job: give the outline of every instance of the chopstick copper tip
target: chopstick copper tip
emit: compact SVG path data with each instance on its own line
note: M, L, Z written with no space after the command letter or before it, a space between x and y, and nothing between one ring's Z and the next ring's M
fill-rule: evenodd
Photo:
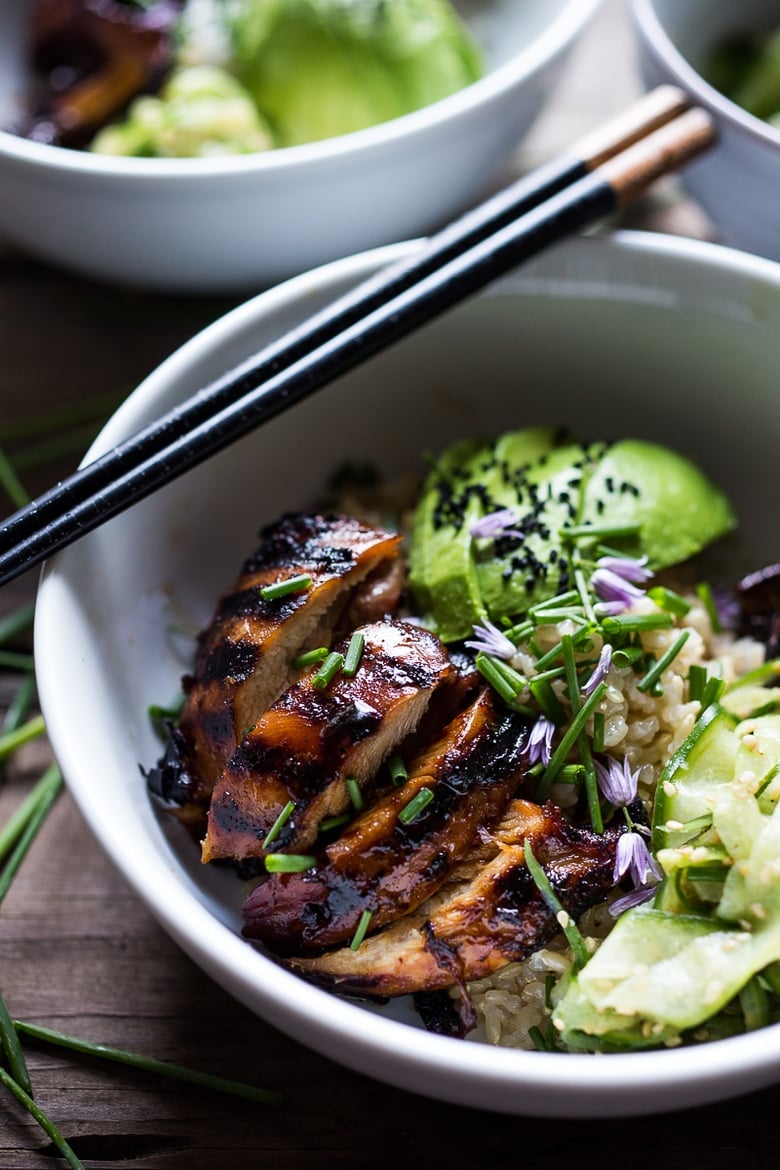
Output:
M598 175L606 181L614 191L618 207L622 206L636 198L654 181L686 164L715 142L717 135L715 122L705 110L695 107L686 111L598 168Z
M646 93L627 109L583 137L577 144L574 152L583 162L589 171L601 165L620 151L624 150L684 112L690 104L688 96L681 88L670 85L661 85Z

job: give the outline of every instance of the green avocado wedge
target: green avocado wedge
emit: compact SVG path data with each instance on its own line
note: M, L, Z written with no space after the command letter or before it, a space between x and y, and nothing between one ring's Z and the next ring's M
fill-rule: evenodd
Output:
M690 461L665 447L639 440L582 443L551 427L533 427L508 432L491 443L463 441L446 450L427 477L415 516L410 545L410 591L419 611L446 643L470 637L474 624L488 619L496 624L518 621L530 607L573 588L578 577L581 589L595 566L602 540L609 546L617 539L628 556L646 557L651 571L684 561L733 528L736 520L726 497ZM477 521L509 509L508 526L494 535L472 532Z

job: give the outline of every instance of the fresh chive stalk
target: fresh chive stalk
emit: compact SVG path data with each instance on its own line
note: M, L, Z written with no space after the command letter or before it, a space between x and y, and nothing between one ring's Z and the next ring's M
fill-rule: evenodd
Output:
M583 723L577 737L577 741L584 770L584 781L591 822L595 831L599 833L603 832L603 822L599 799L596 775L592 759L590 743ZM578 719L582 704L574 649L571 634L565 634L562 639L564 663L568 693L573 715L573 723Z
M530 842L526 840L523 846L525 863L546 905L558 921L573 952L575 969L580 969L588 961L589 955L583 938L578 928L562 905L542 867L534 856Z
M62 778L57 766L52 764L35 787L39 789L39 798L35 807L31 812L13 847L5 867L0 877L0 903L3 900L28 850L51 808L62 787Z
M476 655L475 664L477 669L504 701L508 704L512 704L521 688L518 684L509 681L498 665L498 660L481 652ZM522 677L518 675L518 680Z
M434 795L433 791L427 787L422 787L399 812L398 819L404 824L408 824L415 820L433 799Z
M588 623L596 624L596 617L592 599L583 573L581 569L577 568L574 572L574 579Z
M2 864L16 844L39 805L45 800L53 783L51 776L47 772L39 779L0 830L0 864Z
M312 677L311 681L313 686L318 689L326 689L335 676L341 669L343 665L344 659L342 654L338 652L330 652L322 664L320 668Z
M549 680L545 678L541 679L535 676L527 682L529 689L539 706L543 714L558 727L562 726L567 720L567 714L553 689Z
M661 676L679 654L690 636L690 631L685 629L674 642L637 683L637 689L646 693L660 683Z
M690 611L691 607L690 603L676 592L662 586L654 586L647 591L647 595L657 606L663 610L679 616L684 616Z
M347 813L326 818L322 821L319 827L321 832L327 832L346 823L351 819L349 814Z
M276 582L270 585L261 587L259 591L261 598L265 601L277 600L293 594L306 591L311 587L312 581L310 575L299 574L282 581Z
M627 632L638 632L650 630L665 629L671 628L674 624L674 617L670 614L662 612L657 614L632 614L608 616L602 619L602 628L607 635L617 635Z
M596 711L593 716L593 726L592 747L594 752L600 753L604 751L605 725L605 718L604 713Z
M548 608L552 607L569 605L580 600L580 596L577 590L572 589L542 600L527 609L529 616L532 617L538 613Z
M133 1067L171 1079L185 1082L264 1104L279 1104L283 1098L279 1093L145 1056L85 1040L57 1031L14 1019L13 1024L16 1031L37 1040L81 1053Z
M346 777L345 783L352 805L356 811L360 811L364 806L364 801L362 792L359 783L355 777Z
M723 627L710 585L706 582L701 582L696 585L695 591L709 617L713 632L717 633L722 632Z
M364 648L365 639L363 634L356 630L351 637L344 660L343 669L343 674L348 677L353 677L356 673L360 663Z
M639 535L639 525L633 524L616 525L604 524L583 524L560 528L559 535L561 540L571 542L593 539L604 540L635 537Z
M279 814L270 829L263 843L263 847L267 849L269 845L279 834L284 825L285 825L294 811L295 805L294 801L288 801Z
M614 650L612 660L614 665L619 668L628 667L635 667L647 658L647 651L640 645L629 645Z
M371 910L364 910L362 913L353 937L350 943L350 950L357 951L364 939L373 915Z
M531 1025L528 1029L528 1036L533 1043L536 1050L542 1052L548 1052L551 1050L545 1037L537 1025Z
M393 785L400 786L408 779L408 773L405 765L401 757L396 755L390 758L388 762L388 766Z
M19 727L0 736L0 760L4 760L21 746L43 735L45 731L43 715L37 715Z
M692 664L689 669L688 679L689 699L692 701L701 700L707 681L707 668L699 664Z
M264 862L267 873L294 873L307 871L317 865L315 856L287 853L270 853L265 856Z
M725 686L724 680L716 676L712 676L707 679L700 699L702 712L714 703L719 701Z
M5 713L0 730L0 736L19 728L28 714L36 695L36 686L34 674L32 671L22 679Z
M60 1131L47 1115L36 1103L32 1098L2 1066L0 1066L0 1081L23 1106L27 1110L51 1141L60 1154L65 1158L72 1170L85 1170L84 1165L78 1158Z
M537 799L542 800L546 795L551 785L564 764L571 749L585 727L590 716L595 710L607 691L607 683L601 682L583 703L562 737L545 770L537 795Z
M0 1040L10 1074L21 1088L32 1097L33 1092L25 1059L18 1035L14 1027L4 1000L0 995Z
M328 657L329 651L328 647L319 647L302 653L294 658L292 664L294 668L299 669L321 663Z
M19 652L0 649L0 668L28 673L32 671L34 667L34 660L32 654L28 654Z

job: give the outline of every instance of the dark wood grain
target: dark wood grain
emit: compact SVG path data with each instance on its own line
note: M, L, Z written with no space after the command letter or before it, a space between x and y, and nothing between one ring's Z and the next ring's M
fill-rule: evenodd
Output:
M710 1107L658 1117L591 1122L548 1122L467 1110L402 1092L342 1068L297 1044L241 1007L188 960L159 928L98 847L67 793L61 797L0 910L0 986L13 1015L89 1038L283 1091L287 1100L280 1109L253 1105L29 1042L25 1046L38 1101L63 1130L87 1166L171 1170L316 1170L336 1164L346 1170L379 1170L440 1165L459 1170L511 1170L519 1166L558 1170L629 1166L634 1170L727 1170L774 1153L773 1089ZM9 253L0 256L0 333L2 421L18 418L85 396L128 391L169 352L224 309L230 300L165 297L98 286ZM609 0L572 61L561 89L519 158L523 167L549 157L627 103L638 90L621 2ZM41 1170L60 1165L42 1132L12 1100L0 1098L0 1170ZM673 183L631 212L631 224L706 236L709 226L696 208L681 201ZM0 824L51 759L44 742L29 745L9 766L0 794ZM33 574L2 591L0 615L34 594ZM69 469L67 462L43 469L25 480L31 491L40 491ZM0 676L0 709L13 691L10 679Z

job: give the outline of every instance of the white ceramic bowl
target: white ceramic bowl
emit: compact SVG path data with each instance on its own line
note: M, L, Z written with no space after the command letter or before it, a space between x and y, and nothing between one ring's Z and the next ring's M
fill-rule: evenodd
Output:
M780 413L776 376L780 347L780 266L714 246L642 233L568 242L255 433L57 556L44 573L37 607L36 660L43 707L54 749L81 810L106 850L166 929L199 964L246 1005L298 1039L351 1067L423 1094L505 1112L590 1116L630 1114L690 1105L750 1089L780 1076L780 1027L697 1048L595 1058L502 1050L421 1031L405 1000L377 1010L339 999L280 969L238 936L243 887L233 874L202 866L192 841L152 809L138 765L154 763L160 751L147 719L148 704L173 700L184 664L167 631L171 622L200 627L253 543L259 525L314 498L331 470L348 457L374 460L386 475L422 468L421 454L461 436L544 422L565 422L591 436L639 435L681 446L730 492L742 521L739 555L729 554L733 574L777 558L776 525L767 522L767 504L776 498L776 443ZM205 330L165 362L118 411L91 450L94 457L381 265L416 246L405 244L337 262L254 299Z
M665 82L680 86L713 115L719 130L718 145L684 171L683 182L713 220L722 242L780 260L780 131L743 110L712 87L700 73L712 49L732 33L770 30L780 25L780 5L774 0L667 0L630 0L643 80L648 89Z
M253 291L348 253L430 232L486 192L539 112L573 43L601 0L458 0L456 4L485 48L489 70L481 80L436 104L376 127L323 142L249 156L203 160L118 159L40 145L0 131L0 233L29 252L89 276L161 290L206 291ZM5 0L0 6L0 126L8 123L25 85L22 43L23 15L30 0Z

